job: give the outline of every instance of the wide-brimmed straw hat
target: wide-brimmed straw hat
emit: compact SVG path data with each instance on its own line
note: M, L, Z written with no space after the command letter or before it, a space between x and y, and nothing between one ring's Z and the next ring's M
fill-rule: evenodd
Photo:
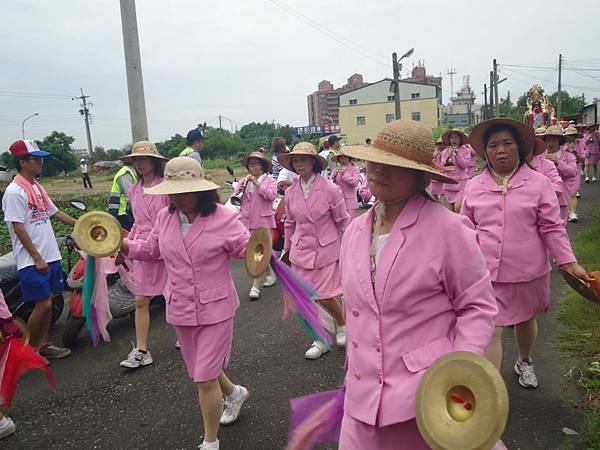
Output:
M446 183L453 184L457 181L450 177L440 173L441 168L434 164L433 159L434 142L429 131L418 122L404 119L400 119L391 122L379 131L371 145L359 145L342 147L341 154L355 158L377 163L422 171L430 174L432 179Z
M325 170L328 164L326 159L319 155L317 150L315 146L308 142L300 142L294 146L291 152L279 155L278 159L280 164L285 168L291 171L295 172L292 166L292 158L295 156L309 156L317 160L321 166L321 170Z
M240 159L240 164L248 169L250 159L253 158L263 161L267 164L269 173L271 170L272 172L272 165L271 161L268 160L262 152L258 151L255 151L244 157Z
M166 164L164 172L164 179L159 185L144 189L144 193L152 195L177 194L183 193L208 191L218 189L220 186L206 179L201 165L197 160L187 157L175 157Z
M469 139L465 132L463 130L454 128L456 129L453 129L449 130L442 135L442 140L446 145L450 145L450 140L449 142L450 135L455 134L459 135L461 138L461 145L464 145L469 143Z
M566 140L562 127L558 125L550 125L546 130L546 134L545 132L544 138L548 136L558 136L559 138L560 145L562 145Z
M354 158L348 155L343 154L343 152L332 152L333 154L334 155L329 158L337 163L339 163L339 158L342 156L344 156L350 159L351 160L355 159Z
M535 129L535 136L538 137L542 137L545 135L546 131L546 127L542 125L542 126L539 127Z
M575 126L571 125L564 131L564 136L567 137L571 137L580 138L582 137L582 133L579 132Z
M161 155L158 149L154 143L147 141L137 141L133 146L132 151L130 154L120 157L121 160L126 160L131 159L137 157L149 157L159 159L163 161L168 161L168 159Z
M512 119L501 118L499 119L492 119L481 122L474 127L470 135L470 143L472 147L481 158L485 160L486 159L485 150L486 144L484 141L484 137L488 129L496 125L502 125L510 127L520 136L524 144L527 153L534 151L535 139L534 129L522 122Z

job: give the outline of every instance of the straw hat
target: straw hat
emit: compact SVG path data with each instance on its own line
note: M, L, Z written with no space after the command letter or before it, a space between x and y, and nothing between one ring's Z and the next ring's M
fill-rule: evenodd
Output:
M159 159L163 161L168 161L168 158L163 157L158 150L155 144L151 142L147 141L137 141L133 146L132 151L130 154L120 157L121 160L126 160L131 159L137 157L149 157Z
M268 171L271 172L272 170L272 165L271 161L268 160L262 152L258 151L254 151L247 156L240 159L240 164L248 169L249 164L249 160L252 158L258 159L265 162L266 163L268 167Z
M542 137L545 135L546 131L546 127L545 126L541 126L535 129L535 136L538 137Z
M443 137L439 137L435 142L435 144L436 146L440 144L445 144L442 138Z
M564 136L567 137L571 137L580 138L583 136L582 135L575 127L575 126L570 125L564 132Z
M418 122L404 119L400 119L389 123L380 130L370 146L366 145L347 146L342 148L342 154L351 157L377 163L422 171L430 174L432 179L446 183L455 184L456 180L439 172L440 168L433 163L433 152L434 142L428 130Z
M215 190L219 188L220 186L206 179L201 164L193 158L185 157L176 157L168 161L165 167L164 180L159 184L150 188L144 189L145 194L155 195L174 194Z
M293 156L298 155L308 156L312 157L317 160L320 164L321 170L325 170L327 166L327 160L318 154L316 147L312 144L308 142L300 142L294 146L291 152L279 155L278 159L280 164L285 168L291 171L295 172L292 166L292 160Z
M336 152L332 152L333 154L334 155L329 158L337 163L339 163L339 158L342 156L344 156L350 159L351 160L355 159L351 157L351 156L343 154L343 151L340 153ZM343 150L343 148L341 149Z
M547 128L544 137L551 136L558 136L560 145L564 144L566 140L562 127L558 125L552 125Z
M522 122L512 119L502 118L504 119L492 119L481 122L474 127L470 135L470 141L471 145L476 152L482 159L486 160L484 136L487 130L494 125L504 125L513 128L522 139L528 153L534 150L533 149L535 144L535 136L533 128Z
M468 144L469 140L468 136L465 134L463 130L455 128L450 130L446 132L442 135L442 140L446 145L450 145L450 140L449 142L450 135L455 134L459 135L461 138L461 145L463 145Z

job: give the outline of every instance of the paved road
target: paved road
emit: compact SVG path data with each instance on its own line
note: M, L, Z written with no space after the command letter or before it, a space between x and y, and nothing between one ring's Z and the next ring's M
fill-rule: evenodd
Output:
M202 440L201 418L194 385L187 377L179 352L174 348L175 334L165 322L163 308L155 307L152 311L150 346L155 361L154 365L132 372L124 372L117 363L130 351L133 329L129 319L114 320L108 327L113 341L94 348L83 334L71 357L53 362L52 367L58 383L58 389L49 389L39 373L28 373L21 379L10 415L18 425L17 434L0 443L0 448L21 449L105 449L126 448L195 449ZM236 321L233 355L228 373L233 380L248 387L252 396L237 424L221 430L220 438L223 449L282 449L285 443L289 416L288 401L292 397L336 387L342 380L343 351L335 351L316 361L306 361L302 355L310 342L294 319L281 320L280 287L264 289L261 300L251 303L245 298L250 286L241 263L236 262L233 271L242 302ZM577 439L560 433L563 426L579 430L580 413L564 404L562 376L568 368L558 357L554 344L557 332L556 320L553 313L540 320L540 341L536 355L541 385L537 390L527 391L519 387L512 372L514 353L512 340L507 332L504 374L511 395L511 415L504 439L510 449L572 449L581 447ZM589 215L591 191L600 191L600 185L583 185L582 222L574 227L584 227ZM563 282L553 277L553 293L563 289ZM55 331L58 336L64 324L58 323Z

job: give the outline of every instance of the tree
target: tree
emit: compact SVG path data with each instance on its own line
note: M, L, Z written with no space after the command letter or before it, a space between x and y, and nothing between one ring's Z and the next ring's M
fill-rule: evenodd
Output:
M110 149L106 152L107 160L112 161L119 159L122 155L123 157L123 151L119 149Z
M0 165L6 168L6 169L11 170L15 168L13 162L12 156L9 152L5 152L0 155Z
M44 175L49 176L54 176L63 171L65 175L77 167L77 163L74 155L71 150L71 145L75 139L71 136L67 136L64 132L53 131L50 135L46 137L41 141L36 141L40 149L51 152L51 156L44 161Z
M585 101L584 96L571 96L568 92L561 90L561 116L564 116L578 114L582 110L585 105ZM558 98L558 92L555 92L549 96L548 99L554 107L557 114Z
M107 160L107 154L105 150L102 146L96 146L92 152L92 154L90 158L90 162L93 164L99 161L103 161Z
M521 121L523 120L523 112L520 111L518 107L515 107L513 103L511 98L510 91L508 91L506 98L500 100L498 107L499 107L499 113L500 117L510 118Z
M166 157L171 158L178 156L181 151L186 147L186 138L178 134L176 134L169 139L163 142L155 143L160 152Z

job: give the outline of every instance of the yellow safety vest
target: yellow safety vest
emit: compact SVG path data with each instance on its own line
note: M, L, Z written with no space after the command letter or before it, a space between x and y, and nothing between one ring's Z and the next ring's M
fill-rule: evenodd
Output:
M121 192L120 187L118 181L120 177L128 173L132 176L134 183L137 181L137 175L135 171L129 166L125 165L116 173L113 179L113 183L111 189L111 194L119 194L119 205L118 214L119 216L127 214L128 201L127 192Z

